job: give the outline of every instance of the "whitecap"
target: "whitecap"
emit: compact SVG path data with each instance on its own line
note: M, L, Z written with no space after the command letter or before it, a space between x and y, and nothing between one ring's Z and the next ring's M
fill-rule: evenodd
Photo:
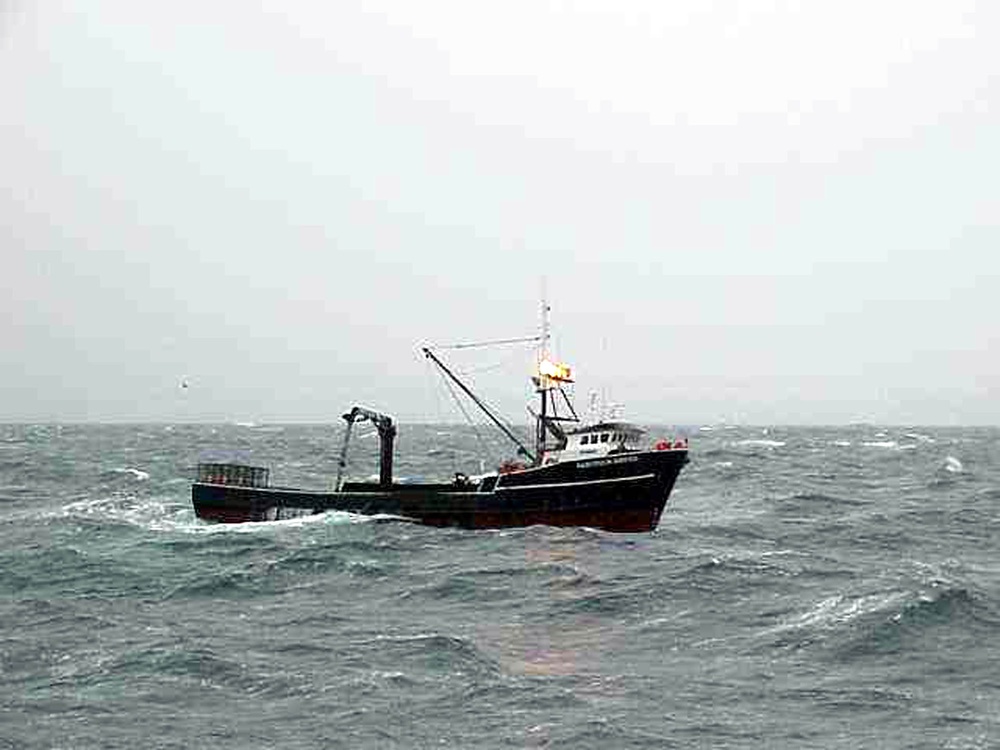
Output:
M744 439L746 440L737 441L734 445L751 446L770 447L774 448L778 447L782 447L786 445L785 441L765 439Z
M897 591L851 597L839 594L828 597L818 602L807 610L786 618L776 626L770 629L770 633L811 627L818 628L831 628L839 624L848 623L862 616L892 608L897 603L905 600L905 593Z
M334 510L277 520L235 523L217 523L205 521L197 518L190 502L179 503L173 498L122 496L107 496L80 500L69 503L53 513L52 517L84 518L129 524L152 532L174 532L196 534L245 534L266 533L271 530L309 526L318 524L339 525L366 523L389 520L411 520L404 517L384 514L374 515L364 515Z
M944 467L945 470L953 473L958 473L962 472L964 468L962 462L957 458L950 455L946 457Z
M149 473L135 468L115 468L113 471L120 474L130 474L138 481L143 481L148 480L150 476Z
M168 530L199 534L250 534L263 533L284 528L295 528L316 525L340 525L371 522L377 520L377 516L367 516L341 511L331 511L319 513L308 513L304 515L290 518L264 521L249 521L237 523L219 523L202 521L196 518L188 523L179 524Z
M161 498L140 498L132 496L111 496L74 501L64 506L54 515L64 517L87 518L125 523L152 530L160 530L177 526L184 519L193 519L193 508L188 504L181 504Z
M194 516L193 509L185 519L177 518L173 523L150 526L151 530L162 531L174 531L197 534L249 534L268 533L275 530L304 527L316 525L343 525L367 523L388 520L410 520L403 517L390 516L385 514L365 515L336 510L331 510L318 513L307 513L303 515L289 518L263 521L249 521L237 523L220 523L203 521Z
M836 440L832 441L832 445L843 447L849 447L852 445L851 441L845 440Z
M875 448L898 449L899 445L897 441L893 440L883 440L881 441L866 441L862 443L863 446Z

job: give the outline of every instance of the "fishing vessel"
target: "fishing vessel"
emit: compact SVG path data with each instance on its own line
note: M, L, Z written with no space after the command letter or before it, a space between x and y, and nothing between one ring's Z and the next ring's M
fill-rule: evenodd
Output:
M335 481L329 490L313 490L271 486L268 468L226 463L200 463L192 491L193 508L200 519L224 522L271 521L334 510L369 515L383 515L430 525L475 528L521 527L530 525L585 526L616 532L645 532L656 528L679 473L688 460L687 438L649 441L639 425L616 419L581 420L565 387L574 381L570 368L548 356L547 306L543 304L543 323L541 335L509 341L540 341L539 352L532 380L539 404L534 416L534 445L532 449L428 346L422 353L509 438L518 455L491 472L474 477L459 472L451 482L403 483L393 480L393 450L397 427L390 416L357 404L342 416L346 424ZM379 436L379 481L353 482L344 479L348 449L355 424L366 421L374 424Z

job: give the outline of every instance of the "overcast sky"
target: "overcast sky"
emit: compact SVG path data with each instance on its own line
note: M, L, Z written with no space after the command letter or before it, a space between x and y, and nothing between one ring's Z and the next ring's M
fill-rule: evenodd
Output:
M367 403L407 420L455 420L417 348L420 344L525 335L535 331L542 278L551 301L557 353L577 369L579 395L602 389L643 422L1000 424L1000 3L959 1L841 2L316 2L241 0L187 2L0 0L0 420L333 420L353 402ZM480 382L516 422L523 418L531 351L482 355L483 365L504 358L507 374Z

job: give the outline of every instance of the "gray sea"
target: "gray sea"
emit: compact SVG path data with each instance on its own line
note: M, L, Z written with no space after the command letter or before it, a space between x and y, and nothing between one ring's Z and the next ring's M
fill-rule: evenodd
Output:
M273 484L326 487L334 474L340 427L315 425L0 425L0 748L1000 748L1000 429L690 427L691 455L655 534L613 534L585 528L531 528L490 531L451 530L335 513L282 522L225 526L198 522L190 505L190 483L198 459L231 457L271 467ZM491 436L480 439L467 427L402 425L398 442L397 474L430 478L490 468L506 449ZM365 432L352 453L352 472L361 477L375 472L376 440Z

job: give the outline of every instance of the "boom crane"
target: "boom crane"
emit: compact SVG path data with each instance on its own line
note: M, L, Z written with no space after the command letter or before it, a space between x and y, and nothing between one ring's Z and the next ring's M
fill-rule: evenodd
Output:
M378 431L380 442L379 483L382 488L387 489L391 488L392 482L393 445L397 430L390 416L356 405L348 412L341 416L347 423L338 465L338 471L334 491L341 491L343 475L346 466L347 453L354 422L367 420L372 422Z

